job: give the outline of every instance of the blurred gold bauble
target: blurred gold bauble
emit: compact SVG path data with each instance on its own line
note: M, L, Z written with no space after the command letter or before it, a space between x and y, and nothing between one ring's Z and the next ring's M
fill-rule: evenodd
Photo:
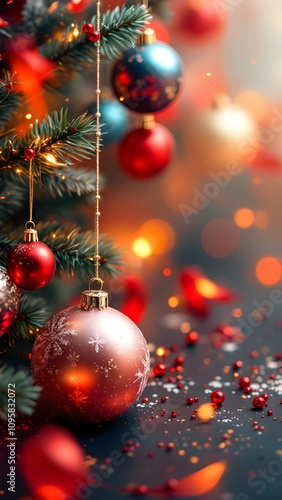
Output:
M212 105L209 109L199 112L191 122L185 132L185 141L186 157L192 167L208 170L216 170L228 168L230 164L237 163L241 165L245 165L253 161L259 149L258 144L258 126L254 118L249 112L242 108L232 104L228 96L224 95L219 95L214 101Z

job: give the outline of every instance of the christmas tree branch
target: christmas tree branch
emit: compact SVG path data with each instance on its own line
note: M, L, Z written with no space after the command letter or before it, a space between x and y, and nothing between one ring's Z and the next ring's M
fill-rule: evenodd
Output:
M113 11L108 11L102 16L101 27L101 54L108 59L113 59L129 48L134 47L137 37L138 32L145 27L145 23L150 20L150 16L144 4L137 7L133 6L128 8L124 6L120 10L120 7L116 7ZM49 58L57 63L61 69L69 75L78 71L82 68L87 68L95 66L96 62L96 47L82 31L83 22L80 26L76 26L70 25L65 31L63 40L54 39L49 43L41 46L40 51L43 55ZM93 16L90 22L95 26L97 16Z
M7 131L4 130L4 128L16 115L18 111L22 104L22 94L12 92L17 82L15 75L12 75L8 72L4 72L4 76L3 80L0 80L0 137L7 135Z
M62 167L66 167L74 164L74 162L88 159L95 154L94 139L96 128L95 122L92 116L85 113L75 119L69 121L66 110L61 109L61 112L54 111L40 123L35 123L26 135L16 137L11 141L7 141L0 152L0 171L9 175L14 174L28 176L28 161L26 161L24 154L25 150L30 147L35 150L36 155L33 161L33 166L35 181L40 179L41 174L45 175L60 177L63 172Z
M9 332L9 336L11 344L14 344L15 340L20 337L25 340L34 340L35 336L44 325L48 318L48 314L45 302L43 298L24 292L22 292L20 297L18 313L12 326Z
M94 262L93 257L95 253L95 235L93 231L89 231L83 232L77 227L66 225L62 226L61 222L53 222L51 223L38 223L37 228L41 241L49 246L52 250L55 256L57 265L57 274L64 273L71 277L75 276L82 279L88 279L93 275L94 267ZM115 276L119 272L117 266L122 265L121 259L121 253L117 248L113 247L113 242L105 237L101 237L100 248L101 261L100 262L103 275ZM22 228L7 235L0 233L0 265L5 265L6 259L9 252L13 246L22 240Z
M40 397L41 388L37 386L34 386L34 381L32 377L26 369L17 371L12 367L4 366L0 367L0 418L7 421L8 397L8 386L11 388L15 387L15 406L16 412L19 412L23 414L30 415L34 412L34 408L37 404L36 402Z

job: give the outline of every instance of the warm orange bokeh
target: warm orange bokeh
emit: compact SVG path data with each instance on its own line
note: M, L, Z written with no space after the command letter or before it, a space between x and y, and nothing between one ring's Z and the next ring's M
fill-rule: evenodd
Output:
M259 281L263 284L269 286L276 284L281 278L281 264L278 259L274 257L269 256L263 258L257 263L256 270L256 274Z
M213 404L211 403L205 403L207 404L202 404L198 409L197 417L203 422L207 422L211 420L214 417L215 413L215 408Z
M242 208L237 211L236 212L234 216L234 220L238 227L243 228L241 229L246 229L252 226L254 222L255 218L253 211L248 208Z
M142 238L148 242L153 254L163 254L169 251L173 247L175 240L175 234L173 229L169 223L163 220L157 219L153 219L144 223L140 228L138 234L139 238Z

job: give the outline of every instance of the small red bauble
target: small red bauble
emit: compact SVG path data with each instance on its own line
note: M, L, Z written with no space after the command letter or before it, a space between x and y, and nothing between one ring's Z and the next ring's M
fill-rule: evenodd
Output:
M253 403L252 403L255 408L259 408L260 409L264 407L265 405L265 401L263 397L262 396L258 396L253 399Z
M166 366L162 363L158 363L160 364L155 365L154 370L155 375L158 376L164 376L166 372Z
M194 398L191 397L186 399L186 404L188 405L192 405L194 402Z
M30 148L29 148L25 150L24 155L27 160L32 160L34 158L36 154L34 150Z
M251 382L249 378L247 377L243 377L241 378L240 378L238 383L240 388L243 388L249 386Z
M177 365L182 365L184 363L185 359L183 356L177 356L175 359L174 364Z
M269 398L268 394L264 393L266 394L262 394L262 396L266 402Z
M99 32L95 31L94 31L88 34L88 36L89 40L93 42L97 42L100 38L100 36Z
M194 331L192 331L188 333L186 337L186 344L190 346L194 345L198 342L199 336L198 332Z
M52 425L41 428L34 438L27 441L22 450L21 463L24 478L33 492L35 497L42 500L56 499L76 496L77 486L86 482L87 471L85 467L85 456L82 449L72 434L67 430L58 426Z
M94 31L94 27L92 23L85 23L82 28L83 33L88 34Z
M225 396L223 392L221 391L214 391L211 395L211 399L212 403L219 405L220 405L224 402L225 398Z
M56 263L54 255L48 246L41 242L21 242L14 246L8 256L6 266L9 277L18 287L28 290L34 290L44 287L53 278L56 268Z
M141 128L134 130L127 134L120 144L117 151L117 159L124 172L132 177L143 180L153 178L161 172L172 162L175 149L175 141L173 136L169 130L164 126L157 123L154 127L148 130Z
M249 393L250 395L253 391L252 387L250 386L246 386L245 388L244 386L244 390L243 392L248 395Z
M240 360L236 361L233 364L233 369L236 370L237 370L243 367L243 362Z

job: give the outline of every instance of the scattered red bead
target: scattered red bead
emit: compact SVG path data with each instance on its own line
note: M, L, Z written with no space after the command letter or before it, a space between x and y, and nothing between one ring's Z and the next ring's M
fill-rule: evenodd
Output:
M246 394L250 394L254 391L253 390L251 386L246 386L245 388L244 386L244 391L242 391Z
M243 367L243 362L240 360L238 360L234 362L233 365L233 370L237 370Z
M182 383L178 383L177 385L177 389L178 387L179 389L183 388L183 384Z
M275 378L275 374L271 374L269 378L272 380L276 379Z
M259 409L264 407L265 405L265 401L263 397L262 396L258 396L254 398L253 403L252 403L254 407Z
M29 148L25 150L24 155L27 160L32 160L34 158L36 154L34 150L30 148Z
M178 381L183 379L183 376L181 375L177 375L176 379L178 380Z
M250 380L248 377L244 377L240 378L238 383L240 388L244 388L245 387L250 386L251 381Z
M94 31L88 34L88 36L89 40L93 42L97 42L100 38L100 34L96 31Z
M147 457L150 458L152 458L154 455L155 454L151 451L147 453Z
M257 351L253 351L250 353L250 357L254 359L258 357L259 356L259 352Z
M192 331L188 333L186 337L186 344L190 346L194 345L198 342L199 336L198 332L194 331Z
M196 419L196 415L191 415L190 420L195 420Z
M165 445L164 444L163 442L159 442L158 445L159 448L161 448Z
M267 413L268 416L272 416L273 415L273 411L272 410L268 410Z
M265 429L265 427L264 426L261 426L260 425L259 430L264 431Z
M169 442L166 447L167 452L168 451L171 451L174 447L174 443L173 442Z
M258 424L257 420L256 422L255 420L253 423L253 426L257 426Z
M166 397L162 397L160 400L161 403L165 403L167 399Z
M167 413L164 409L161 414L161 416L165 416Z
M146 403L150 400L146 397L145 397L142 399L142 403Z
M174 381L173 377L168 377L168 383L173 383Z
M224 402L225 398L225 396L223 392L221 391L214 391L211 395L211 399L212 403L217 404L215 405L220 405Z
M176 411L172 411L171 416L171 418L176 418L177 416L177 412Z
M224 433L226 434L223 434L222 439L225 440L229 440L230 439L230 435L228 433Z
M154 370L155 375L158 376L164 376L166 372L166 366L162 363L158 363L160 364L155 365Z
M194 397L194 401L195 403L199 402L199 398L198 397Z
M88 34L94 31L94 27L92 23L85 23L82 28L83 33Z
M186 404L188 405L192 405L194 402L194 398L190 397L186 399Z
M174 361L174 364L177 365L182 365L184 363L185 359L183 356L180 355L176 357Z
M266 402L269 398L268 394L262 394L262 398L263 397Z

